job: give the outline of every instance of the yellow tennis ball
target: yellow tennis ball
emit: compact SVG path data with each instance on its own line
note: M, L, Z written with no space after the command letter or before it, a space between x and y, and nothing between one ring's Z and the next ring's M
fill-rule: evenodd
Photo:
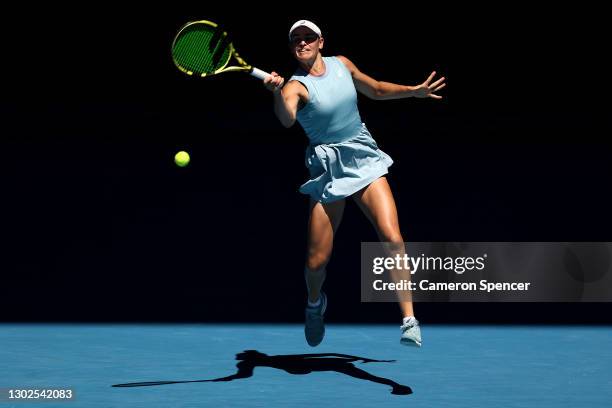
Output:
M188 165L190 161L190 157L188 153L184 151L180 151L175 155L174 160L177 166L182 167L184 167Z

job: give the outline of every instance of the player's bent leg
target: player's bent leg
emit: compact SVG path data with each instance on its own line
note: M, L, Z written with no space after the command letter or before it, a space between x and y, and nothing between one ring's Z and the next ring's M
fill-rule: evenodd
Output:
M341 221L345 205L344 199L327 204L311 201L309 222L308 227L307 252L305 270L305 276L307 285L309 301L316 302L319 297L321 288L326 276L326 272L325 268L331 256L334 235L338 228Z
M326 276L326 266L329 261L333 245L333 236L339 225L341 220L345 204L344 199L330 204L323 204L316 202L311 202L311 207L308 231L308 249L305 270L305 276L308 292L308 302L305 312L305 336L308 344L314 347L321 343L325 333L324 316L327 305L327 297L321 289Z
M373 182L368 186L353 195L355 201L375 228L381 242L384 242L389 256L404 255L405 251L404 242L400 230L396 205L389 185L385 177L381 177ZM407 344L411 341L415 345L421 345L420 329L414 315L411 293L405 292L398 292L398 299L403 318L401 344ZM410 279L410 271L392 271L395 280Z

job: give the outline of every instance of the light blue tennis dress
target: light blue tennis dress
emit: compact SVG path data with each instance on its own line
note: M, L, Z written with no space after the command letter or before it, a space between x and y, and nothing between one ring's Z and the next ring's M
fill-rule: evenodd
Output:
M313 76L299 68L290 79L299 81L308 89L309 102L297 112L297 119L309 138L310 143L306 151L305 161L311 178L300 187L300 192L309 195L316 201L327 203L345 198L365 187L378 178L388 173L388 167L393 164L392 158L379 148L362 121L357 106L357 94L350 71L337 57L323 57L326 72L320 76Z

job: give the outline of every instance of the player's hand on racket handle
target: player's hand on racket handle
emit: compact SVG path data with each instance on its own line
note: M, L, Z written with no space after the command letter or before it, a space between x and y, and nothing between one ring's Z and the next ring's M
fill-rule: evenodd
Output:
M265 87L269 90L275 93L279 93L281 90L284 84L284 78L276 73L277 72L272 71L270 76L266 77L263 81Z
M436 75L436 71L433 71L427 79L421 84L416 86L413 90L413 96L419 98L427 98L442 99L442 97L434 93L438 91L446 86L445 82L445 77L441 77L434 82L431 82Z

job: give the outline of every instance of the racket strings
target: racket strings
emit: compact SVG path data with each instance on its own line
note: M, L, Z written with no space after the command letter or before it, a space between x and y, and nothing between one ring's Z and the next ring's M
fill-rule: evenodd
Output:
M224 36L213 54L212 60L214 66L218 66L224 55L226 50L230 44L228 36Z
M211 28L187 30L176 40L173 52L173 56L177 64L190 71L200 74L207 74L212 73L224 66L229 58L230 48L229 38L220 30L215 30Z

